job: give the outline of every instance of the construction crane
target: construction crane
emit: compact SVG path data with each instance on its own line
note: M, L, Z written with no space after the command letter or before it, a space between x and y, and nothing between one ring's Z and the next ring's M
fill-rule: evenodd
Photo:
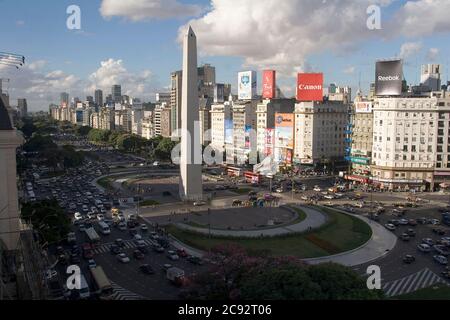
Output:
M14 53L2 52L0 50L0 65L3 65L15 67L18 69L24 65L25 63L25 57L21 55L15 54Z

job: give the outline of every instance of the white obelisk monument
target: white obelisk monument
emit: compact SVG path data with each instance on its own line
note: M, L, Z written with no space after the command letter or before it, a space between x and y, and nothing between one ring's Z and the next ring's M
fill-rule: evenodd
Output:
M180 166L180 196L183 201L194 201L202 199L202 164L201 147L200 143L196 137L199 137L199 108L197 62L197 49L196 36L190 26L184 36L183 51L182 97L181 116L181 143Z

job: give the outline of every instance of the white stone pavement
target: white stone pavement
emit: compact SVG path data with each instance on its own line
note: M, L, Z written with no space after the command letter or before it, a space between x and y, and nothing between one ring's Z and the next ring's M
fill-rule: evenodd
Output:
M183 223L177 223L176 226L181 229L204 234L210 234L214 236L221 236L241 238L250 238L279 236L294 233L298 233L306 231L310 229L315 229L323 225L326 221L326 216L319 211L308 207L299 207L306 213L306 218L302 221L298 223L290 225L258 230L224 230L203 228L191 226Z

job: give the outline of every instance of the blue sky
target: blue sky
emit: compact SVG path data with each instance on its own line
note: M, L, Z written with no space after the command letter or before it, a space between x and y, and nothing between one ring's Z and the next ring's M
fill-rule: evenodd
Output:
M135 0L142 5L157 3L162 13L167 3L178 6L193 5L201 9L199 13L192 15L179 14L165 19L156 19L153 12L143 7L125 8L115 0L45 0L39 1L17 0L0 0L1 21L0 26L1 51L18 53L27 56L28 67L19 71L0 68L0 78L11 78L8 88L11 98L26 97L34 110L47 108L50 102L58 102L58 92L65 90L83 99L95 86L109 91L110 80L117 79L130 94L148 100L169 85L170 72L181 68L181 49L177 40L179 28L191 22L199 39L200 54L198 61L212 64L216 67L217 81L231 83L235 90L238 71L249 69L260 71L267 66L280 70L280 87L289 95L295 86L295 72L302 70L324 71L326 83L332 82L357 88L360 72L362 89L366 91L374 76L374 61L379 58L388 58L400 55L402 45L412 44L404 47L405 76L409 83L418 83L420 64L427 62L447 64L450 52L449 23L440 23L441 13L432 6L425 8L417 5L427 5L425 0L392 0L388 6L382 8L383 31L358 30L365 22L366 1L324 0L322 6L311 0L250 0L243 2L232 0L199 0ZM405 18L400 25L393 17L420 16L425 13L429 16L434 14L435 28L419 31L408 25ZM81 7L82 31L67 30L66 25L66 8L73 3ZM337 8L341 9L334 18L338 22L319 24L317 20L303 23L302 13L308 15L330 9L335 12ZM343 17L351 10L361 15L347 23ZM101 2L114 12L108 16L100 14ZM442 5L450 1L435 0L440 6L440 11L448 12ZM271 6L279 6L283 3L278 12L271 12ZM135 13L144 11L145 18L136 18ZM273 34L264 38L266 28L271 29ZM294 46L288 47L283 44L294 39ZM103 75L110 76L108 81L97 78ZM135 89L141 81L146 83L139 90ZM101 61L109 63L101 71ZM292 15L298 9L299 19ZM449 76L445 67L444 81ZM344 32L338 32L348 26L352 26ZM310 36L311 30L320 34ZM91 78L95 72L97 76L96 81ZM259 9L264 5L268 12ZM288 30L294 31L288 38ZM430 56L431 47L435 55ZM264 19L271 21L264 25Z

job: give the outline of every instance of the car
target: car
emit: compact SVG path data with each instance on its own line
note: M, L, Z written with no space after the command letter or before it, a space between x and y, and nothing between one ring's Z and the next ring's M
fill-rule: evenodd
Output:
M400 225L399 220L395 219L392 219L387 222L390 224L394 224L392 225L396 226Z
M163 267L163 271L166 271L174 266L170 265L172 264L165 264L161 267Z
M409 223L410 226L416 226L418 224L416 220L414 219L409 219L408 223Z
M444 233L446 233L444 229L438 228L433 228L432 231L434 233L439 235L441 236L446 234Z
M408 241L410 240L410 236L406 233L402 233L399 237L400 239L404 241Z
M148 230L148 226L145 224L141 224L140 229L142 230L140 231L147 232Z
M138 241L143 240L142 236L139 234L134 234L133 239L134 242Z
M177 255L183 258L186 258L188 255L185 249L178 249L176 252Z
M450 271L445 271L441 272L442 277L448 279L450 279Z
M448 261L446 257L441 255L434 255L433 258L435 261L442 265L447 265L448 263Z
M158 253L163 253L165 251L163 247L159 245L155 245L154 247L153 245L153 250Z
M423 244L419 244L417 247L418 250L422 252L427 253L431 251L431 247L429 245L422 243Z
M127 225L124 223L122 222L118 224L117 227L120 231L126 231L127 229Z
M142 264L144 265L140 265L139 270L143 273L149 275L151 275L155 273L154 269L148 264Z
M397 230L396 229L395 225L394 225L390 223L386 224L385 225L385 226L388 230L393 231Z
M430 247L434 245L434 240L430 238L424 238L423 240L422 238L422 243L429 245Z
M138 260L141 260L145 258L144 254L139 250L135 250L133 253L134 258Z
M439 255L446 256L448 256L450 254L446 247L442 245L434 245L433 248L435 251L439 253Z
M49 280L53 279L53 278L57 277L58 273L56 270L50 269L51 270L47 270L45 274L46 279Z
M198 265L202 265L204 264L202 259L196 256L191 256L193 255L189 256L188 255L187 259L190 263Z
M174 261L179 260L179 256L172 250L168 250L170 251L167 251L167 256L169 259Z
M83 219L83 215L79 212L75 212L74 215L74 219L78 221Z
M121 251L122 251L120 247L114 244L113 243L110 247L110 251L112 254L116 254L116 255L121 253Z
M95 219L96 218L96 214L94 212L91 212L87 213L88 220L89 219Z
M141 243L139 244L138 244L136 248L140 251L145 254L146 253L148 253L147 245L145 243Z
M411 255L405 255L403 258L403 262L407 264L410 264L414 262L415 261L415 257Z
M322 189L318 186L314 186L313 190L317 192L320 192L321 190Z
M96 216L98 221L103 221L105 218L104 214L97 214L97 216Z
M400 219L399 222L400 225L408 225L409 224L409 220L405 219Z
M119 238L115 240L115 244L120 247L124 247L125 245L124 241L122 240L124 239Z
M440 220L436 219L431 219L431 224L434 225L440 225Z
M116 258L119 262L124 263L129 263L130 261L129 257L124 253L120 253L116 255Z
M427 224L427 218L423 217L417 219L418 224L423 224L421 225Z
M416 232L415 230L410 228L411 229L409 229L405 232L411 237L415 237L416 233Z
M86 228L85 224L79 224L79 226L78 227L80 232L85 232Z
M91 259L89 260L88 261L88 267L92 269L92 268L96 268L97 266L96 262L94 261L96 260Z

